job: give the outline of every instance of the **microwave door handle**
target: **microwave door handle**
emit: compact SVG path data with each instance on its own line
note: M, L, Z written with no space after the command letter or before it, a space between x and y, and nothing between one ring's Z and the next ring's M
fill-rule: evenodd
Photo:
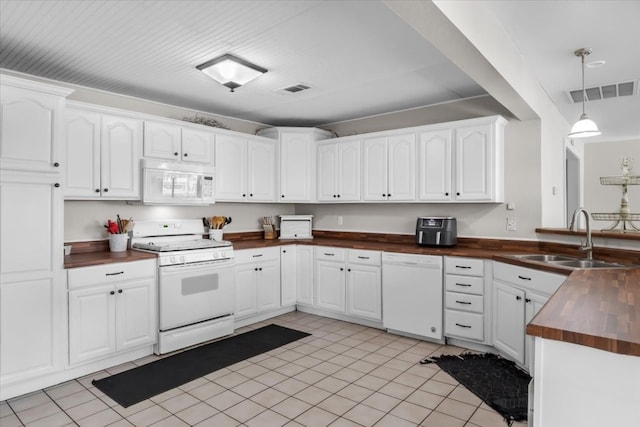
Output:
M440 244L441 232L439 231L437 232L436 233L436 244L438 245Z

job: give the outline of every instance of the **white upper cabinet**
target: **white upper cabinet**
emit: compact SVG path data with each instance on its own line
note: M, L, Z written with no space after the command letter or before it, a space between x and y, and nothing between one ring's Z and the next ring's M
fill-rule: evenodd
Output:
M445 129L419 133L419 173L418 198L422 201L447 201L452 200L452 189L451 185L452 171L452 129Z
M322 142L318 143L317 157L318 157L318 201L326 201L337 202L356 201L360 201L360 178L361 174L360 169L361 160L360 149L360 140L342 142L338 141L334 142Z
M276 142L263 138L255 139L233 135L219 134L216 138L215 150L216 166L216 201L244 201L271 202L275 201L275 170Z
M503 136L506 120L498 116L488 117L422 127L419 131L419 164L418 197L419 201L434 202L450 201L463 202L504 202L504 147Z
M102 115L101 147L101 198L136 200L140 198L140 160L142 156L142 121L138 119L109 115Z
M316 200L316 141L331 138L332 133L315 128L283 128L269 128L259 131L258 135L279 140L279 187L277 199L281 202L312 202Z
M140 160L142 156L142 147L143 123L141 119L102 113L98 111L68 108L65 115L65 133L66 137L64 155L66 164L65 173L65 187L64 194L66 199L99 199L140 200Z
M363 201L414 201L416 197L416 152L415 133L404 133L372 138L366 138L363 143Z
M504 201L504 148L503 131L506 121L500 117L494 117L487 120L476 120L481 123L461 126L455 128L455 185L456 191L455 198L459 201L469 201L500 202Z
M61 120L66 96L70 94L71 90L2 75L1 81L0 138L0 167L4 170L21 170L59 173L61 164L60 153L60 140L59 136Z
M262 201L271 202L275 201L275 177L276 173L275 168L276 144L274 142L266 140L248 140L247 157L248 172L247 181L247 200L254 201Z
M203 130L184 127L174 124L149 121L145 121L144 128L144 156L154 158L195 163L208 164L213 164L214 142L214 133Z

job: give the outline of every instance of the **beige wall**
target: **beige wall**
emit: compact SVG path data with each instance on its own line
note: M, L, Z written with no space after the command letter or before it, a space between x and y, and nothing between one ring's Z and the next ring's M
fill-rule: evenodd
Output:
M584 206L592 212L603 213L619 211L622 193L621 186L600 185L600 176L618 176L622 174L620 166L623 155L633 157L634 168L631 172L632 175L640 175L640 139L635 140L625 141L590 143L586 142L584 146ZM640 213L640 185L628 186L628 193L629 203L632 213ZM596 222L596 228L602 228L607 227L613 223L609 222ZM636 226L640 226L640 222L636 222Z
M108 219L115 220L117 214L126 219L131 217L135 220L152 219L194 219L215 216L232 216L232 223L224 228L225 232L253 231L262 230L261 221L263 216L276 216L282 214L294 214L294 206L290 204L221 203L217 203L207 207L130 205L123 201L66 201L64 205L65 211L64 238L65 242L106 239L107 235L103 226Z

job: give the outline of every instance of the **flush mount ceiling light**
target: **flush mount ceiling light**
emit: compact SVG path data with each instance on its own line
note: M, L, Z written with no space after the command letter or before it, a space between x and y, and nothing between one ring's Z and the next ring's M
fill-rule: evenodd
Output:
M574 52L575 55L581 57L582 71L582 114L579 119L572 127L569 136L571 138L582 138L596 136L601 134L596 125L588 116L585 111L585 105L586 95L584 79L585 59L593 50L590 48L581 48Z
M233 92L239 87L267 72L268 70L230 54L225 54L195 67L228 88Z

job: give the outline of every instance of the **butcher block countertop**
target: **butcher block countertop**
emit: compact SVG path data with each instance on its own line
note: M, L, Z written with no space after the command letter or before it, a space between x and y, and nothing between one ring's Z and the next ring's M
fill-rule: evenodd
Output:
M640 356L640 268L575 270L564 267L516 258L511 255L527 253L553 253L579 257L585 256L576 250L577 246L545 242L466 238L459 238L456 247L425 247L416 245L412 236L383 234L334 232L314 230L314 239L302 240L264 240L261 232L225 234L224 238L232 241L235 250L271 247L294 244L324 246L403 253L481 258L567 275L567 279L528 325L527 334L591 347L621 354ZM89 242L79 245L73 244L72 254L65 257L65 269L107 263L132 261L154 258L155 254L130 250L126 252L110 253L105 242ZM636 251L601 248L595 247L594 258L625 264L640 264L640 254Z
M640 269L607 269L575 270L527 326L527 334L540 337L582 345L620 354L640 356Z

